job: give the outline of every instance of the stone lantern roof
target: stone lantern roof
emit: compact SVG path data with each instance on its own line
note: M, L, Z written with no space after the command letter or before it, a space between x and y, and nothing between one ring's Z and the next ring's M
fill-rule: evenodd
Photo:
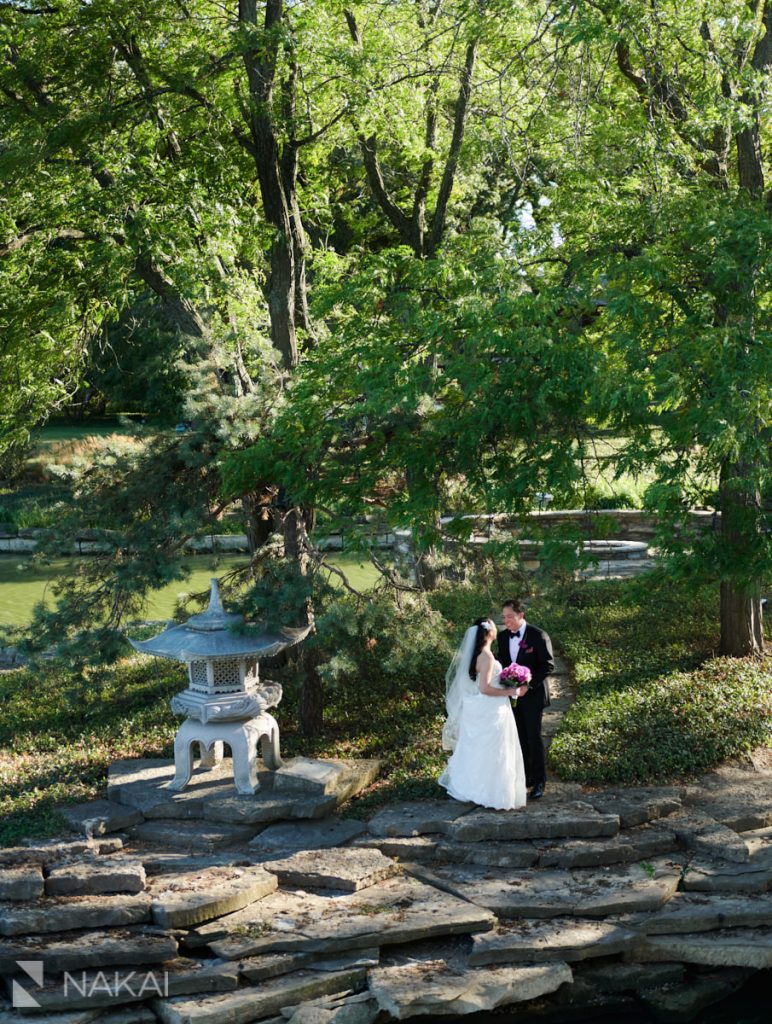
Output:
M286 648L302 641L310 631L310 627L296 628L284 628L274 633L264 632L245 635L232 632L232 628L244 622L243 615L225 612L220 596L217 578L213 578L208 609L204 612L194 615L186 623L170 626L159 635L146 641L129 640L136 650L146 654L186 662L224 658L264 658L273 656Z

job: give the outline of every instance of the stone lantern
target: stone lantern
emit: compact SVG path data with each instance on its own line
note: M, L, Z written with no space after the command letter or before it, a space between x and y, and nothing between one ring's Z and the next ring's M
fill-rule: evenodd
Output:
M193 767L193 743L199 744L202 767L211 767L222 758L223 744L227 742L232 754L235 787L240 794L250 795L257 790L257 747L260 742L265 765L273 771L281 767L279 726L267 709L279 705L283 690L279 684L260 685L257 658L272 656L305 638L311 628L282 629L279 634L238 634L232 630L243 622L243 616L225 612L220 598L217 579L212 579L209 606L205 612L192 616L186 623L171 626L149 641L130 641L139 652L187 663L189 686L170 701L173 712L187 716L176 734L174 746L175 775L168 788L179 792L189 783Z

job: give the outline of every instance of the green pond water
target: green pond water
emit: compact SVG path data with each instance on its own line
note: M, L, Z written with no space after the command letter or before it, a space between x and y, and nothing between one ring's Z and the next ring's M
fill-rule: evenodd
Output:
M33 564L30 558L18 555L0 555L0 625L25 625L30 621L33 607L39 601L46 598L47 590L69 560L61 560L46 566ZM144 614L147 619L161 619L170 617L180 594L207 590L211 576L220 576L231 569L245 564L245 555L230 555L224 556L200 555L189 557L186 561L192 572L187 579L173 582L149 595ZM359 590L367 589L375 583L377 572L371 565L361 565L356 557L334 555L327 560L345 572L352 586Z

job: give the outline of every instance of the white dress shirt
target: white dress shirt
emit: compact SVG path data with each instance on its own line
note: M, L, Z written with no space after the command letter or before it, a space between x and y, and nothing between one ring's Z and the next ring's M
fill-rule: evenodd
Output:
M526 622L524 619L519 629L515 635L509 637L509 649L511 661L512 663L516 663L519 650L519 644L524 636L526 627Z

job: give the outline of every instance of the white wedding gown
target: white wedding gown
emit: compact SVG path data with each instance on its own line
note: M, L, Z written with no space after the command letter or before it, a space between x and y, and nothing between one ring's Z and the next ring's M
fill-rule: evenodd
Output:
M509 696L494 697L478 692L463 698L458 740L447 765L438 781L454 799L496 809L513 809L526 805L526 788L524 764ZM495 686L502 669L501 663L495 661L490 685Z

